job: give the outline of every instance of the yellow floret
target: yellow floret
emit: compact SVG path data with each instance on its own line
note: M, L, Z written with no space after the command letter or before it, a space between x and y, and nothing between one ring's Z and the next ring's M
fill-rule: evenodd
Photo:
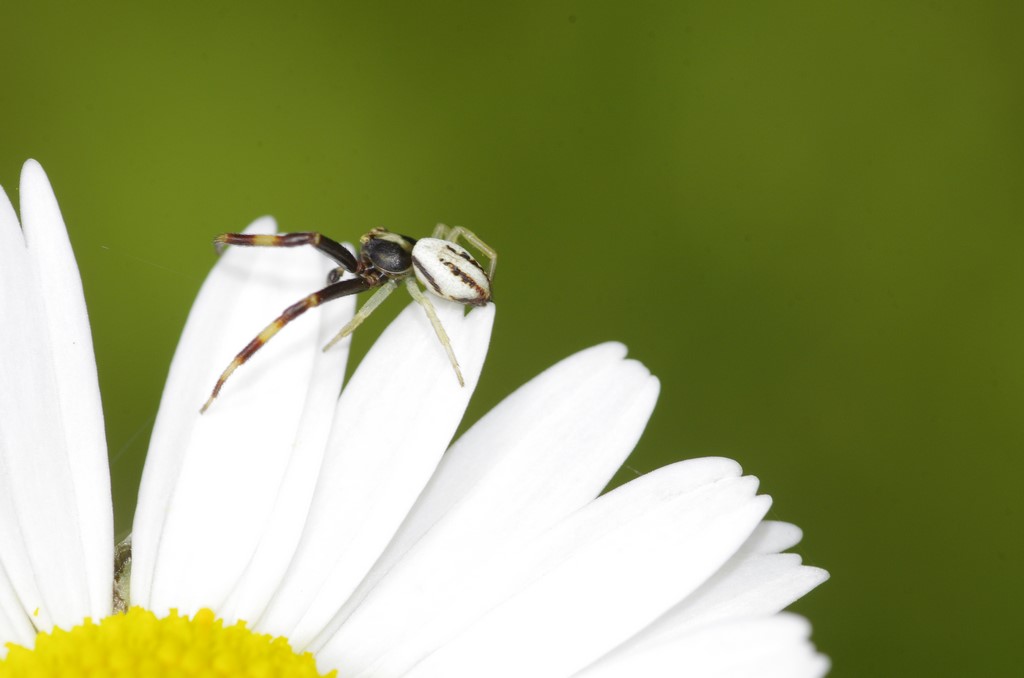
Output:
M8 642L8 654L0 663L0 678L33 678L64 677L115 678L125 677L156 678L216 678L222 676L304 678L320 677L312 653L295 654L286 639L251 632L242 621L226 627L209 609L202 609L191 619L172 610L169 616L159 619L152 612L136 607L123 614L111 615L97 624L88 619L69 631L58 629L37 635L34 650ZM337 676L333 670L327 677Z

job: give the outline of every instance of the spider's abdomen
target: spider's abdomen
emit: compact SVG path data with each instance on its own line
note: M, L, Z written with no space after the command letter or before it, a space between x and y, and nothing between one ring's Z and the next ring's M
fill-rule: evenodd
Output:
M413 265L417 279L429 290L439 297L465 304L479 306L487 304L491 298L490 280L487 273L466 249L452 242L435 238L424 238L417 241L412 251Z

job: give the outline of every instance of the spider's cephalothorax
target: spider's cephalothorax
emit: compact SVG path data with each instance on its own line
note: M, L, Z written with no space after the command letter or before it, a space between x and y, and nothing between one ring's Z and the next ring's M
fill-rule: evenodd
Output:
M408 275L412 266L412 252L417 241L409 237L388 231L382 228L376 228L365 234L360 239L360 249L359 266L362 272L376 271L385 276L394 277L402 277ZM334 278L340 278L346 270L342 267L335 270Z
M274 235L223 234L214 239L217 245L288 247L311 245L339 265L328 274L328 285L290 306L241 350L219 377L209 398L200 411L205 412L233 371L245 362L282 328L307 310L331 300L378 288L351 320L324 348L325 351L357 328L402 281L413 299L423 307L453 367L460 385L464 385L463 377L449 340L432 304L416 283L420 281L428 291L441 298L473 306L482 306L491 301L491 283L496 265L496 253L473 233L461 227L450 228L438 223L432 237L417 240L379 227L361 236L359 258L340 244L318 233L309 232ZM490 259L487 271L465 249L456 243L461 237ZM345 273L351 273L355 277L343 279Z

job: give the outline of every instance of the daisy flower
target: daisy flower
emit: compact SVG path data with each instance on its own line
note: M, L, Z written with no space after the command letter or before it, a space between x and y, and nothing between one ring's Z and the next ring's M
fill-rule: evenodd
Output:
M337 300L291 323L233 376L205 415L198 412L221 369L280 310L322 285L332 264L309 249L228 249L218 260L195 302L171 366L147 457L134 524L129 613L113 613L112 511L100 399L81 283L56 201L43 170L31 160L21 174L21 225L6 198L0 199L0 560L0 675L311 675L334 672L347 678L443 677L821 676L829 664L810 644L808 622L782 610L828 577L788 552L802 536L796 526L763 519L771 502L733 460L706 457L672 464L601 494L637 442L656 402L659 382L618 343L602 344L569 357L518 389L453 443L452 439L480 375L494 318L494 304L465 313L459 304L433 300L466 377L462 389L422 310L412 304L384 331L342 390L348 339L326 353L320 349L354 313L354 299ZM261 218L248 232L274 233L274 221Z

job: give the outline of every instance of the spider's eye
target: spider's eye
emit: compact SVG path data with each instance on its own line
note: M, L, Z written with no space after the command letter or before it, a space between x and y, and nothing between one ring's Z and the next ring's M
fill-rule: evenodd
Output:
M408 272L412 265L412 258L411 254L412 244L407 239L397 235L389 233L387 238L383 237L376 237L369 240L363 247L363 251L375 268L385 273L396 274Z

